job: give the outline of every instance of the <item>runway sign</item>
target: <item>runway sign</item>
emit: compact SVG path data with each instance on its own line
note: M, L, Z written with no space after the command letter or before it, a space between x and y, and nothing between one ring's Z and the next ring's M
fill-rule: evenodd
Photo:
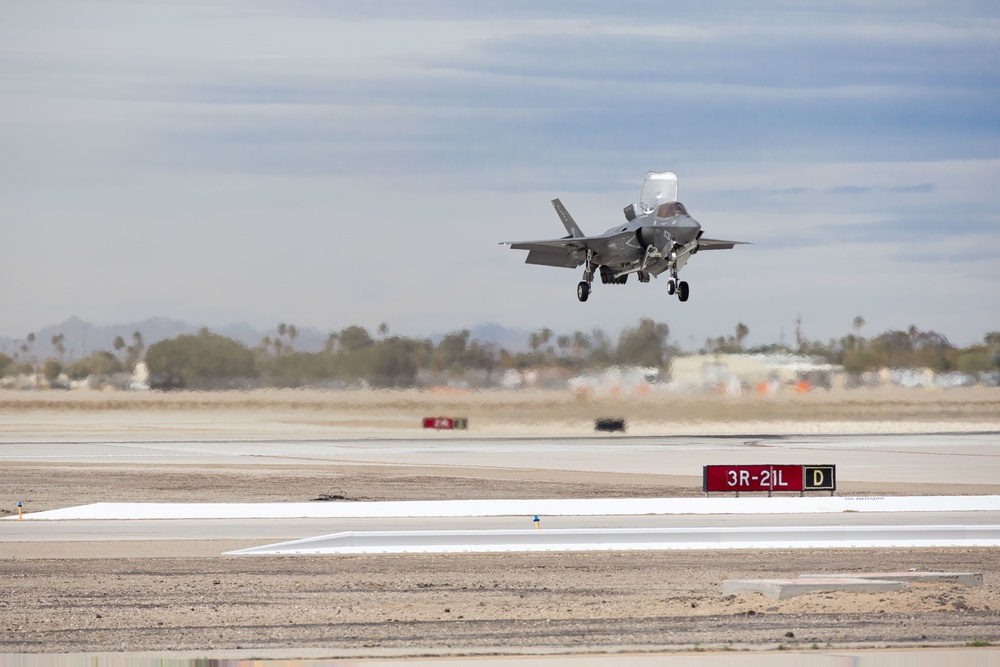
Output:
M807 491L822 490L834 491L836 488L836 482L835 465L818 465L816 466L803 466L803 490Z
M436 417L428 417L423 419L423 428L427 429L450 430L456 429L463 430L468 429L468 418Z
M829 490L835 490L835 465L767 465L708 465L703 467L703 488L705 492L759 492L790 491L795 492Z

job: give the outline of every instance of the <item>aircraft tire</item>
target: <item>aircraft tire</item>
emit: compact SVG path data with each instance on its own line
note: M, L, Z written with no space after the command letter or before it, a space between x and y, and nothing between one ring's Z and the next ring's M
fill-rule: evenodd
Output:
M581 281L578 285L577 292L578 300L581 302L586 302L589 296L590 290L590 285L585 281Z
M674 279L669 279L667 285L667 291L668 295L674 295L676 291L676 285Z
M677 286L678 297L681 302L685 302L688 300L690 291L689 290L689 284L685 281L680 281Z

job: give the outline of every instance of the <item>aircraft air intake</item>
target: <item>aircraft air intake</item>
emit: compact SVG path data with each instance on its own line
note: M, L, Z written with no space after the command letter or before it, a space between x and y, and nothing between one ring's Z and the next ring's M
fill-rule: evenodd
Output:
M642 249L644 250L651 246L662 253L664 253L673 245L673 239L669 231L661 227L647 226L637 228L636 233L637 239Z

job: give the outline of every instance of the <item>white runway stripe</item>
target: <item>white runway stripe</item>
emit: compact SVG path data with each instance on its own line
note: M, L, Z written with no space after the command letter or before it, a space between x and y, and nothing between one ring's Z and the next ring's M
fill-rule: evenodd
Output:
M616 550L693 550L794 548L981 547L1000 547L1000 526L830 526L766 527L523 530L403 531L350 531L229 552L229 555L326 555L413 553L464 553Z
M654 498L420 501L410 502L321 502L299 503L101 503L28 514L24 520L125 519L330 518L443 517L494 516L604 516L627 515L722 514L803 514L857 512L923 512L1000 511L1000 495L985 496L910 496L854 498L850 497Z

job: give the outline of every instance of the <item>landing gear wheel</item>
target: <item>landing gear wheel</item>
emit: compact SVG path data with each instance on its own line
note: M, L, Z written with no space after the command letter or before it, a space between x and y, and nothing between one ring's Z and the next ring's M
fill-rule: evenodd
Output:
M674 295L676 291L676 284L674 280L670 279L667 284L667 291L668 295Z
M586 281L582 281L578 284L577 291L577 297L580 302L586 302L589 296L590 290L590 285Z
M685 281L680 281L677 286L678 297L681 302L686 302L689 297L689 284Z

